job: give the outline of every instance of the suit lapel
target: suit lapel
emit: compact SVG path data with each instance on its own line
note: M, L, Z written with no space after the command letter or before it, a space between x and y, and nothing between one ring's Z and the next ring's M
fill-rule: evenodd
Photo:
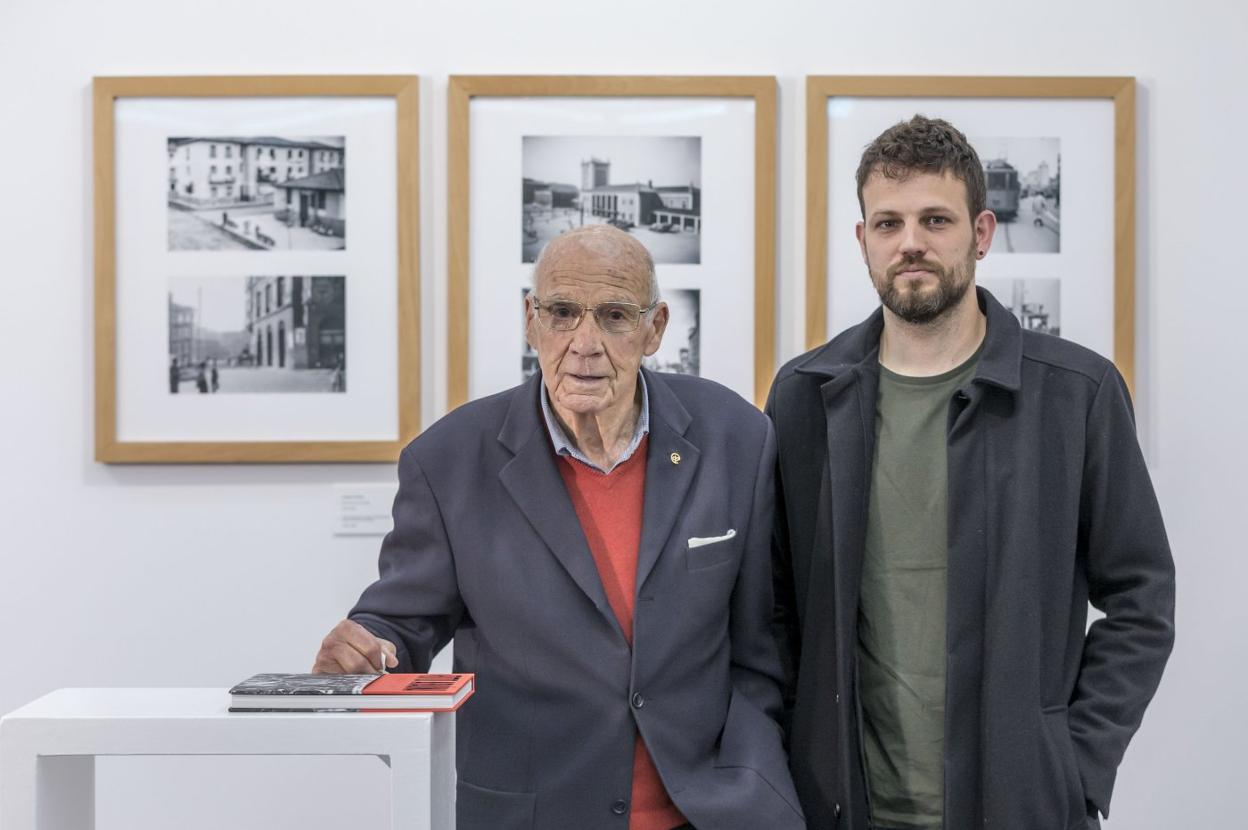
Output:
M639 592L666 546L674 526L682 511L699 466L700 449L684 437L692 418L665 382L648 371L645 376L650 403L650 429L643 512L643 528L638 558L636 586Z
M577 516L557 467L558 461L549 441L546 426L541 416L538 395L540 375L536 375L514 398L498 439L516 455L499 472L500 481L533 528L573 580L623 639L623 631L607 600L600 577Z

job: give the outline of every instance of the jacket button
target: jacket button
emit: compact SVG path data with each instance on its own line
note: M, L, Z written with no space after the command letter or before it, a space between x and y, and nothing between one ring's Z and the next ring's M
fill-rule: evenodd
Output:
M645 704L645 700L641 693L633 693L631 700L632 706L637 709L641 709Z
M622 798L612 803L611 810L615 815L624 815L628 809L628 805Z
M838 821L841 816L842 810L840 803L836 803L833 808L833 812L834 818L838 819Z

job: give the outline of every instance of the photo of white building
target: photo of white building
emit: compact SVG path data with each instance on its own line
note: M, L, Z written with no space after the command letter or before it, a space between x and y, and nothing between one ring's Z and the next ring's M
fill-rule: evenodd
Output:
M341 137L291 138L260 135L256 137L173 137L168 140L168 250L202 250L345 249L345 140Z
M658 263L696 264L700 263L703 198L701 183L701 138L696 136L524 136L522 148L522 262L534 262L544 245L562 233L587 224L611 224L639 238Z

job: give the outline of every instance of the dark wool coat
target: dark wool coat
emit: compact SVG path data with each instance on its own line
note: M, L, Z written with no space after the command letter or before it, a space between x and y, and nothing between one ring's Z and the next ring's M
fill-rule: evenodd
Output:
M771 628L774 442L769 422L758 409L720 385L696 377L647 373L650 427L631 649L611 606L559 468L539 403L540 372L522 386L462 406L425 431L401 453L394 528L381 547L381 578L364 592L350 617L398 646L399 671L427 671L431 657L454 635L454 670L476 672L476 692L456 716L457 830L628 830L636 733L640 733L672 800L693 825L706 830L802 830L805 826L786 761L779 724L782 673Z
M1162 519L1136 436L1128 390L1111 362L1066 340L1022 330L1010 312L981 289L978 302L987 315L987 337L975 376L950 402L948 425L948 576L945 756L945 825L946 829L1063 830L1085 827L1089 807L1107 815L1116 770L1160 679L1173 642L1174 570ZM773 385L767 408L776 428L779 449L777 534L774 552L778 629L787 676L786 705L793 775L811 828L868 828L856 677L858 601L872 465L882 311L782 368ZM1107 615L1085 631L1088 601Z

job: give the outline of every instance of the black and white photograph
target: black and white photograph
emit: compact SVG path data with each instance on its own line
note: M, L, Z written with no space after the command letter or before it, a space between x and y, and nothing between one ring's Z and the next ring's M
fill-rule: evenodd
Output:
M198 278L171 278L168 282L168 334L167 381L170 394L267 393L340 393L346 390L345 276L227 276Z
M1056 278L1026 278L1022 279L1000 278L976 280L983 287L1015 315L1023 329L1061 336L1060 308L1060 280Z
M523 380L527 380L535 374L539 370L540 366L535 349L528 343L527 338L522 337L521 375Z
M643 366L653 371L700 376L700 289L669 289L664 291L662 299L668 304L670 318L659 350L653 355L643 358Z
M526 312L521 315L521 374L523 380L527 380L538 371L540 367L536 350L529 344L525 332L527 316L527 303L523 304ZM528 296L530 288L521 288L521 294L522 300Z
M987 208L994 212L998 220L998 228L993 247L994 252L1021 253L1060 253L1061 166L1060 138L1033 138L970 138L984 168L987 187Z
M167 138L168 166L168 247L169 251L202 250L340 250L346 247L345 214L345 138L341 136L269 136L227 137L195 136Z
M522 136L522 263L533 263L546 243L560 234L587 224L611 224L637 237L651 253L656 263L699 264L701 260L701 138L696 136L628 137L590 136Z

